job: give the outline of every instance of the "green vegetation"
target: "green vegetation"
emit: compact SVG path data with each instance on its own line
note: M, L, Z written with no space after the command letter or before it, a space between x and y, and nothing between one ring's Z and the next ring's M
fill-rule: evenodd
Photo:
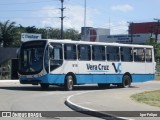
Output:
M160 73L160 43L157 43L155 38L151 38L144 44L148 45L152 45L154 47L154 51L156 66L156 74L157 72L156 80L160 80L160 75L159 77Z
M52 28L50 27L49 29L43 28L37 28L34 26L23 27L22 25L16 26L16 23L14 22L12 22L8 20L5 22L1 22L0 20L0 47L19 47L21 43L21 33L33 33L42 34L42 39L61 39L61 30L56 28ZM80 40L81 38L81 36L79 32L71 28L69 29L67 29L63 31L64 37L63 35L64 39Z
M160 90L155 90L157 91L150 91L137 94L131 96L132 99L141 103L149 104L150 105L160 107Z
M18 38L18 32L16 27L15 26L16 23L14 22L10 22L9 20L5 22L4 23L0 22L0 45L3 47L7 47L18 46L15 44L19 44L21 43L16 40L18 40L17 36ZM19 38L20 40L20 35Z
M155 61L158 62L159 65L160 61L160 43L157 43L155 39L156 38L151 38L144 44L148 45L152 45L154 47L155 55Z

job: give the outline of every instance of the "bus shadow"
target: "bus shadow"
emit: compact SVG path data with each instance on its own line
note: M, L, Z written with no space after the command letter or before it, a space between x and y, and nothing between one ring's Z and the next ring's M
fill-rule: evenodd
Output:
M52 86L52 85L47 89L43 89L39 86L0 86L0 89L8 90L23 91L67 91L63 88L65 87L59 86ZM99 91L97 90L101 90L116 89L122 89L124 88L119 88L116 86L111 86L108 88L100 88L96 85L90 86L92 85L82 85L84 86L80 85L82 86L74 86L74 89L71 91L84 91L95 90ZM127 89L134 88L140 88L136 86L131 86Z
M81 91L94 90L102 90L113 89L117 89L117 87L116 86L112 86L108 88L99 88L97 85L93 86L88 85L90 86L85 85L83 86L76 86L74 87L74 91Z
M59 87L55 87L57 88L53 87L49 87L48 89L43 89L39 86L0 86L0 89L8 90L19 91L63 91L63 88Z
M99 87L95 85L96 86L92 86L88 85L90 86L85 85L83 86L76 86L74 87L74 91L81 91L94 90L103 90L116 89L123 89L125 88L120 88L115 85L111 85L110 87L106 88L99 88ZM131 86L124 89L129 89L140 88L136 86L135 86Z
M140 88L137 86L131 86L128 88Z

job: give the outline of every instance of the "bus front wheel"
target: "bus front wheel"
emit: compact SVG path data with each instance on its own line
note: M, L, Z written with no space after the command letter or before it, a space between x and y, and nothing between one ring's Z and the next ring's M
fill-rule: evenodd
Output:
M74 86L73 81L73 77L69 75L69 76L66 77L65 84L65 88L68 92L69 91L73 90L73 84Z
M131 77L128 75L124 75L122 79L122 83L117 85L119 86L117 87L124 88L132 86L131 85Z

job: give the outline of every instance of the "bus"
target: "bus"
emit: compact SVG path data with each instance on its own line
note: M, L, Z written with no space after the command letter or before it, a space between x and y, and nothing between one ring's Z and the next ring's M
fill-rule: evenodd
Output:
M22 43L19 53L19 69L18 67L19 75L19 79L21 84L26 84L39 85L40 83L41 88L47 89L51 85L63 85L66 90L72 90L74 87L74 85L89 84L97 84L101 88L107 88L112 84L122 88L131 86L131 82L143 82L155 79L155 65L156 65L154 57L154 50L153 46L145 45L123 44L115 43L93 42L81 41L63 40L45 39L37 40L29 41Z

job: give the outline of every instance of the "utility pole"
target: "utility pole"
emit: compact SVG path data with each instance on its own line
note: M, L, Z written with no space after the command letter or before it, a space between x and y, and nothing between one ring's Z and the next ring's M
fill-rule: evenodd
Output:
M159 31L160 23L160 19L155 19L155 18L153 19L157 21L157 25L155 26L156 28L155 37L155 41L157 44Z
M61 18L60 16L61 22L61 39L63 39L63 21L64 17L63 14L65 7L64 9L63 4L64 0L60 0L61 2L61 9L60 7L61 13Z
M84 2L84 27L86 27L86 0Z
M86 0L84 0L84 39L86 42Z

